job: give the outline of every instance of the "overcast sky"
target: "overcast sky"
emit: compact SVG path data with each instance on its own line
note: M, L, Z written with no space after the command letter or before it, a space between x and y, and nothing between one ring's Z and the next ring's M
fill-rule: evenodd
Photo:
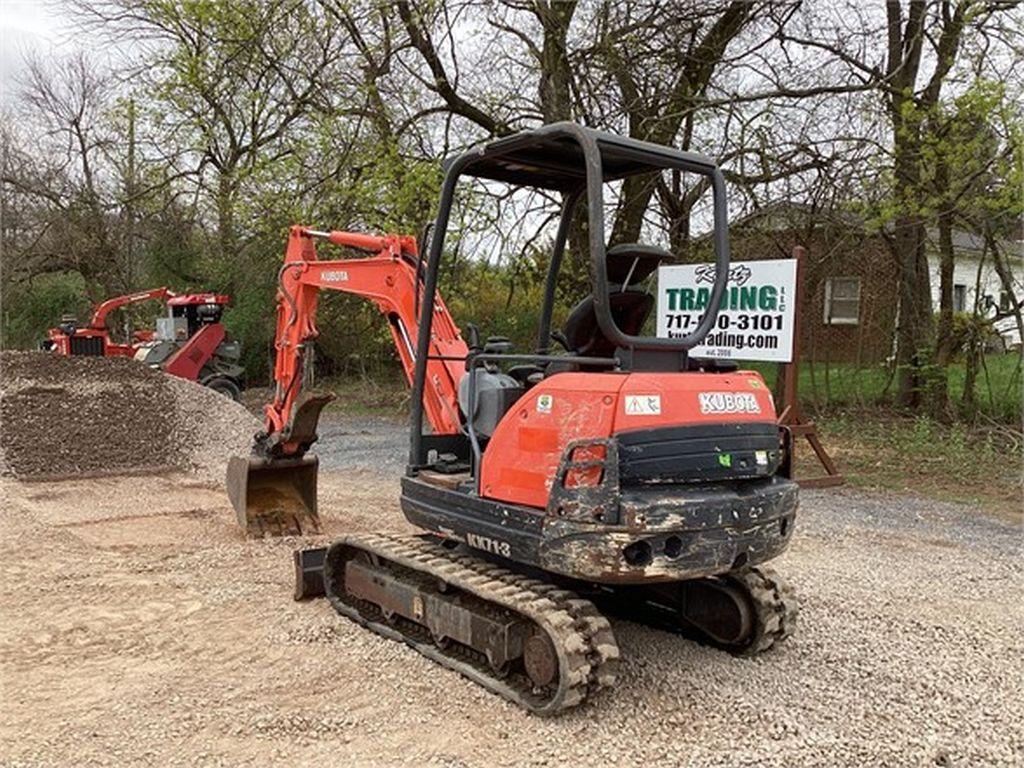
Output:
M44 0L0 0L0 87L5 104L10 90L15 87L17 75L22 70L25 53L32 51L45 55L59 49L63 52L73 50L75 46L70 30L71 26L66 13L60 5Z

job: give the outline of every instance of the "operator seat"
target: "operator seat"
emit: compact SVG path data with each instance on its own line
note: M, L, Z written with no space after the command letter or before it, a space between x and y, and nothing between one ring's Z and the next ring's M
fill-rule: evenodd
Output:
M570 313L563 330L569 345L575 354L596 357L611 357L614 353L617 345L605 336L598 325L593 295L588 295L576 305ZM640 290L614 290L610 297L611 313L617 326L626 333L632 335L638 334L650 313L654 303L654 298L650 293Z
M639 283L652 274L662 262L674 260L672 254L662 248L626 242L608 249L606 267L609 284L609 295L611 314L617 326L627 335L639 335L654 305L654 296L642 289L631 289L628 285ZM582 299L571 311L562 331L573 353L586 356L612 357L617 345L605 336L598 324L593 294Z

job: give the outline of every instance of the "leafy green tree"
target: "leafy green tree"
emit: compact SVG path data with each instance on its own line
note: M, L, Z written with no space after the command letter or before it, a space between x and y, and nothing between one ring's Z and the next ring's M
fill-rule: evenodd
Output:
M983 212L981 235L983 239L991 222L1019 217L1023 211L1020 199L1006 193L1006 181L1012 181L1014 158L1021 150L1014 136L1001 131L1004 126L1016 124L1020 108L1006 99L1005 84L978 80L950 103L937 105L927 120L928 127L922 142L922 162L925 176L922 213L936 220L940 261L939 311L937 317L934 359L936 374L930 386L929 405L933 414L940 417L948 416L948 367L956 351L965 349L975 355L979 345L957 345L954 329L953 280L955 262L954 233L956 229L977 230L978 214ZM1003 288L1012 291L1012 280ZM997 254L985 254L990 258L997 258ZM986 311L979 303L977 311Z

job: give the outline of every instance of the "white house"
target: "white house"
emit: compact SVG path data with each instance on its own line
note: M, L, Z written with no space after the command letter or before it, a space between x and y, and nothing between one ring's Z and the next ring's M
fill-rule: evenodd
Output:
M972 233L961 230L953 230L953 244L955 253L953 297L954 312L973 312L977 302L980 310L987 316L993 316L999 311L1005 312L1011 310L1011 297L1005 290L994 266L990 255L985 255L982 238ZM1024 241L1015 241L1007 247L1014 288L1018 301L1024 299ZM928 232L929 241L928 256L933 307L938 311L940 296L940 259L938 255L938 244L937 231ZM1009 316L996 321L995 327L1002 337L1007 348L1017 347L1022 343L1015 317Z

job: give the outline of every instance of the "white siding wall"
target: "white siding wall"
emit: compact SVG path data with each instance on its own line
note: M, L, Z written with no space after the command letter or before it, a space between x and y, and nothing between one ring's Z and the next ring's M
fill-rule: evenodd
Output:
M975 286L978 280L978 260L976 256L960 252L954 267L954 285L964 285L966 298L965 311L972 312L976 298ZM998 304L1002 290L1000 279L990 261L986 260L981 273L980 292L983 296L987 294ZM937 312L940 298L939 293L940 284L939 261L937 256L929 255L929 264L931 275L931 287L933 306ZM1002 334L1008 345L1020 344L1021 340L1014 318L1006 318L997 323L997 330ZM1011 264L1014 274L1015 291L1019 299L1024 296L1024 285L1022 271L1017 264Z

